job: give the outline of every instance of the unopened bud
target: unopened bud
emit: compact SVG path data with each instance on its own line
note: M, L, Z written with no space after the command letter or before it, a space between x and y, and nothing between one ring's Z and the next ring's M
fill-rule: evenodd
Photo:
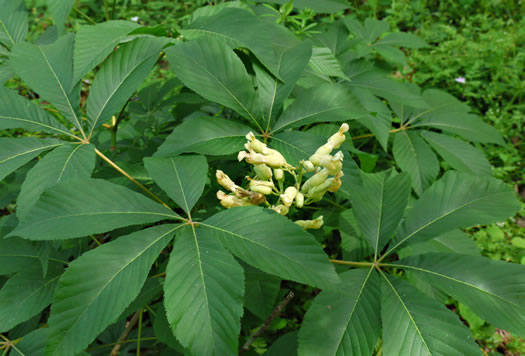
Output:
M281 200L285 206L290 207L294 200L298 192L296 188L292 186L288 187L287 187L284 193L280 195Z
M265 157L263 164L264 163L271 167L276 168L282 167L286 165L287 163L283 156L279 153L278 152L267 156L262 156Z
M239 198L234 195L228 195L221 191L218 191L216 195L220 202L223 207L228 208L236 207L241 206L251 205L250 203L243 200Z
M315 171L315 167L313 163L309 160L305 161L302 161L303 166L306 171L307 172L311 172Z
M256 152L266 154L267 146L262 142L258 140L252 132L249 132L246 136L246 137L249 141L247 144L247 146Z
M294 222L303 228L304 230L310 229L320 229L323 225L324 221L323 220L323 216L319 216L319 217L313 220L298 220Z
M345 141L346 138L344 134L346 132L350 129L349 128L348 124L344 123L343 123L339 129L339 131L333 135L328 139L328 143L335 149L339 148L341 144Z
M249 186L250 190L254 192L257 192L262 194L267 195L272 193L272 189L274 185L272 181L251 180Z
M298 192L295 198L296 207L298 208L302 208L304 204L304 195L300 192Z
M276 180L280 181L284 179L284 170L280 168L274 168L273 172Z
M272 169L264 164L259 164L261 165L256 165L254 166L254 170L259 178L261 179L268 180L272 178Z
M325 181L328 177L328 170L326 169L322 169L322 170L315 174L304 183L301 189L302 192L308 192L311 188L320 184Z

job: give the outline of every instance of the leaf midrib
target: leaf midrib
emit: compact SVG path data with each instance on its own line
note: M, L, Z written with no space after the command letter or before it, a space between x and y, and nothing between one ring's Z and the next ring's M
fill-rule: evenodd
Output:
M2 164L10 160L17 158L17 157L32 153L36 151L43 150L50 148L60 146L64 144L62 143L57 143L59 144L55 144L46 146L42 146L38 148L33 149L28 151L26 151L16 154L13 156L8 157L0 162L0 164Z
M70 133L61 129L42 123L38 121L34 121L22 118L9 116L0 116L0 119L14 120L19 121L27 122L31 124L41 126L60 133L67 135L72 137L73 135Z

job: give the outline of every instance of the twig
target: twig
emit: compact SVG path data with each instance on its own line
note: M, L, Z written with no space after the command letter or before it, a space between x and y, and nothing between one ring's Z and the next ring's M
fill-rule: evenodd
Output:
M113 348L110 354L110 356L118 356L118 354L122 344L126 339L129 335L132 330L137 323L141 314L141 309L136 312L135 313L132 318L129 322L117 343Z
M290 291L277 307L273 311L270 315L256 332L252 334L243 346L241 352L248 351L250 346L257 337L263 334L265 330L269 327L272 321L276 318L295 295L293 291Z

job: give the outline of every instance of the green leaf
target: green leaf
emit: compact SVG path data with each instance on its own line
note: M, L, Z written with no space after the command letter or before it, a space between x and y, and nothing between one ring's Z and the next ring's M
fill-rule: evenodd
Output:
M192 209L202 194L207 179L208 167L205 156L192 156L184 156L168 158L148 158L144 159L146 169L153 179L168 195L172 199L189 215Z
M132 94L148 75L155 64L162 48L166 43L166 38L150 37L146 37L136 39L121 46L104 62L96 76L90 91L87 103L87 113L90 129L88 136L92 135L93 130L99 126L122 108Z
M280 76L280 70L279 65L282 57L287 50L300 44L300 40L285 28L269 21L265 21L246 10L235 8L227 8L213 16L206 16L200 17L184 30L179 31L184 37L193 40L201 37L205 37L213 42L217 42L218 40L232 48L244 47L249 49L266 68L276 77L283 80Z
M50 133L73 136L68 129L52 116L43 110L33 102L26 99L19 95L15 92L4 87L0 87L0 129L21 128L33 131L44 131Z
M316 297L306 313L302 326L299 332L299 356L330 355L351 356L371 355L380 333L381 326L380 315L380 281L376 272L372 269L356 269L344 273L339 276L343 282L339 291L323 291ZM330 328L330 333L325 331Z
M23 184L19 195L17 199L17 207L16 214L19 219L24 219L27 215L30 209L38 200L43 192L47 189L59 183L74 179L89 178L95 166L95 153L93 145L73 144L68 144L60 147L48 154L42 159L29 171Z
M22 340L16 344L16 348L17 349L13 348L10 355L15 356L44 356L48 335L48 328L39 328L23 336Z
M487 224L503 220L517 212L521 208L514 191L501 181L488 177L477 177L453 171L449 171L439 180L426 190L408 213L404 221L399 228L394 239L395 246L388 251L393 251L396 247L406 243L412 244L425 241L456 228L467 227L477 224Z
M467 306L475 313L496 327L501 328L521 336L525 336L525 302L523 298L525 294L525 266L501 261L492 260L485 257L440 253L433 253L406 258L394 264L423 276L427 281Z
M451 253L455 253L465 255L469 255L480 256L480 251L471 237L460 229L456 229L424 242L412 244L402 249L397 253L400 258L434 252Z
M6 332L15 326L31 318L39 313L51 303L59 277L63 271L63 267L55 264L49 271L46 277L42 277L42 270L39 265L32 268L25 266L24 271L18 273L7 281L0 291L0 320L2 320L0 327L0 332Z
M139 27L137 23L127 21L115 20L93 25L85 26L81 26L76 35L74 51L74 67L73 82L77 82L92 69L109 55L114 49L116 45L124 39L128 33Z
M459 135L468 140L474 142L504 144L503 138L497 129L483 122L477 115L461 113L443 113L445 114L433 115L429 117L425 117L413 124L412 127L429 127L436 128L441 130Z
M435 154L417 132L409 131L403 131L395 134L392 151L396 162L401 169L409 174L415 192L420 195L433 183L438 174L440 169L439 162Z
M252 81L239 57L234 53L232 49L221 41L205 37L165 49L170 63L180 80L188 87L203 97L235 110L262 131L263 122L258 100Z
M421 96L411 92L407 88L403 83L389 78L384 72L370 70L368 71L359 72L355 74L347 73L351 80L345 85L358 89L366 89L375 95L393 102L396 103L400 103L418 108L426 108L428 105Z
M31 137L23 137L21 138L0 138L0 181L4 179L9 174L36 157L41 153L56 147L62 146L65 143L54 139L43 139Z
M245 291L244 306L252 313L264 321L271 313L280 289L281 279L263 272L249 265L243 265L246 280L245 281Z
M405 281L389 276L383 275L381 310L381 315L383 330L383 354L387 356L410 355L482 355L481 351L475 342L470 331L459 319L457 315L438 302L420 292Z
M375 250L376 256L388 242L398 227L401 220L410 195L410 183L408 175L404 174L398 174L394 171L389 171L373 174L361 173L362 184L353 186L350 190L350 195L353 211L361 233Z
M427 47L428 45L426 42L416 35L410 33L400 32L395 32L387 35L373 45L381 45L396 46L408 48L415 48L415 49Z
M386 45L374 45L375 50L382 56L387 60L393 63L398 64L402 66L406 66L409 64L407 64L404 52L397 48Z
M295 166L298 165L301 160L305 160L315 153L316 150L322 145L326 143L326 137L321 137L308 132L296 131L288 131L282 132L272 136L270 146L280 152L285 158L287 162Z
M363 39L367 44L371 44L373 42L382 34L388 31L389 27L388 23L384 21L380 21L372 18L367 18L362 24L358 21L353 18L348 17L344 19L344 22L350 32L351 32L359 38Z
M74 36L70 34L62 37L52 44L44 46L38 46L25 42L16 44L13 48L10 57L10 65L19 76L35 91L44 99L48 101L52 104L71 122L82 132L82 127L77 112L80 97L78 88L73 80L73 44Z
M33 240L53 240L87 236L88 234L102 233L116 228L140 224L151 223L166 219L180 219L179 215L142 195L122 186L98 179L72 180L55 186L42 194L40 199L30 211L27 217L23 218L17 228L7 236L18 236Z
M28 27L28 12L26 8L24 0L0 0L0 7L2 10L0 13L0 43L2 43L8 48L9 48L16 43L24 41L27 35Z
M265 272L287 279L322 288L332 286L340 281L328 259L313 236L286 218L267 209L256 207L243 207L229 209L214 215L198 225L203 227L201 234L220 240L229 251L249 264Z
M174 156L186 152L192 152L209 155L224 155L233 153L242 150L246 141L245 135L253 129L246 125L232 120L214 117L197 117L195 118L189 118L175 128L158 149L154 156L159 157Z
M39 254L38 250L31 242L17 238L9 238L7 239L0 239L0 275L5 275L30 269L37 267L40 267ZM51 259L50 262L56 262L55 260Z
M440 90L434 89L429 89L424 91L422 96L427 105L427 107L422 110L416 111L411 113L409 123L415 122L422 117L430 118L437 117L443 117L452 116L460 118L470 112L470 107L465 103L460 101L452 95ZM415 87L416 88L419 92L419 88Z
M267 130L274 121L283 105L295 86L295 84L304 70L312 53L311 42L304 42L294 47L285 49L282 54L279 60L278 73L282 81L274 76L258 63L254 61L253 68L256 74L257 92L259 100L264 115L265 127Z
M59 34L63 34L65 31L64 27L67 19L75 1L73 0L47 0L48 11L53 18Z
M340 64L335 55L329 48L325 47L314 47L312 50L312 56L309 62L310 68L316 72L322 75L330 77L337 77L343 79L348 80L342 69Z
M420 134L444 160L457 170L466 172L475 175L481 175L492 176L492 169L490 164L482 152L474 147L460 140L450 136L427 131L421 131Z
M266 356L280 356L284 355L289 356L297 356L298 340L297 341L298 336L298 332L296 331L294 332L290 332L279 337L264 354Z
M168 320L175 335L182 345L196 355L225 355L236 354L238 350L238 337L240 330L240 319L243 313L242 302L244 287L244 280L243 271L241 267L219 241L206 233L204 229L196 229L192 226L186 228L177 236L166 271L166 279L164 287L165 293L164 303Z
M46 352L50 354L63 355L74 355L86 348L90 342L119 316L138 294L147 277L152 264L171 239L175 230L182 225L161 225L139 231L102 245L92 250L88 251L71 263L59 281L49 320L49 338Z
M358 122L368 128L374 135L385 151L388 149L388 141L392 124L391 125L392 118L392 114L386 104L367 90L351 88L352 93L357 97L361 104L370 113L359 118Z
M285 128L291 128L301 126L312 123L339 121L344 122L367 115L366 111L349 89L337 84L326 84L303 91L295 100L284 112L279 118L272 129L275 133Z

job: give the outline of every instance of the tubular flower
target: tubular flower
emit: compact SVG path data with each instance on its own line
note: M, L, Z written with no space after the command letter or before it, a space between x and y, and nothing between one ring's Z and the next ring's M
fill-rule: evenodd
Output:
M250 181L249 185L249 189L254 192L257 192L266 195L271 194L274 187L275 187L273 181L269 181L253 180L249 179Z
M310 229L320 229L323 225L324 221L323 220L323 216L319 216L319 217L313 220L298 220L294 222L303 228L304 230Z
M297 188L290 186L291 187L287 187L284 193L280 195L281 200L285 206L290 207L292 204L298 192Z
M230 177L220 170L217 170L216 173L217 182L223 187L228 190L235 193L238 187L230 178Z
M227 194L222 191L218 191L216 194L217 197L220 201L221 205L227 208L252 205L247 201L243 200L232 194Z
M254 166L254 170L257 175L260 179L266 180L270 180L271 179L273 175L272 170L271 168L264 164L259 164L261 165L256 165Z

